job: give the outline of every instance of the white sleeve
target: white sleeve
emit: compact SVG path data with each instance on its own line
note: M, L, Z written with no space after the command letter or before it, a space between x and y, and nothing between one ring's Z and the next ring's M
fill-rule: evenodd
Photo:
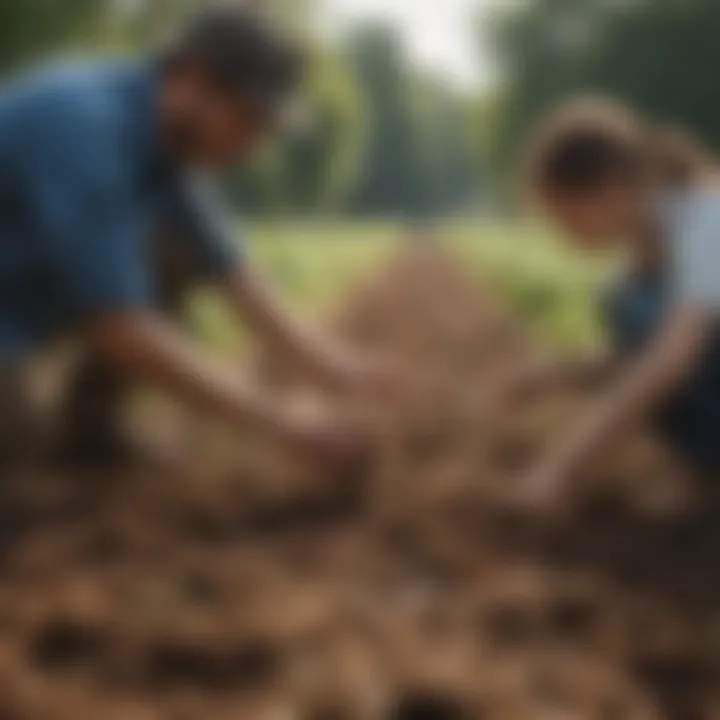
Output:
M673 236L670 240L672 262L671 275L673 280L674 298L677 303L691 304L707 310L720 311L720 190L712 190L708 189L687 198L677 216Z

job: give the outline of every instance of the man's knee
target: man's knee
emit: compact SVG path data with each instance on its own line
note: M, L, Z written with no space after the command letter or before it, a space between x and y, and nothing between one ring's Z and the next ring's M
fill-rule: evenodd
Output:
M121 373L99 358L89 355L81 360L79 364L74 370L70 379L68 391L68 403L66 407L66 413L71 421L83 425L92 425L100 422L109 413L113 413L128 391L129 382Z
M44 437L42 415L33 385L32 369L23 364L0 367L0 472L32 458L37 454Z
M63 410L64 420L71 435L93 439L118 434L123 423L127 401L132 392L132 381L89 350L72 370ZM192 293L201 282L194 264L182 244L177 238L167 237L156 241L153 265L156 280L158 309L176 321L185 321L187 306Z

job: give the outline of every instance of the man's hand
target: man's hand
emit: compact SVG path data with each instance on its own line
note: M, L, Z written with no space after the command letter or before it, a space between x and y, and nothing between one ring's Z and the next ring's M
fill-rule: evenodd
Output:
M198 409L206 409L221 415L237 427L269 434L308 457L311 461L319 463L334 471L346 471L365 460L371 445L368 431L362 423L324 406L285 408L250 384L240 382L232 368L217 365L201 355L169 326L159 319L141 314L110 316L95 321L88 334L100 356L122 371L152 382Z
M310 406L290 408L279 421L277 428L279 440L311 461L333 472L343 472L356 469L366 461L371 451L371 435L368 428L358 420L326 407Z
M334 355L329 365L331 381L335 389L344 394L358 397L383 398L401 398L407 391L408 383L407 379L408 375L399 365L384 359L360 355L354 356L347 353Z

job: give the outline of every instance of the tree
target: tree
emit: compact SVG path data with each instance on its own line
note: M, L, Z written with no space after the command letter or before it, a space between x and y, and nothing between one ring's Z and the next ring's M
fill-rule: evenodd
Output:
M24 63L32 61L46 53L60 49L72 42L81 42L94 34L106 19L109 6L105 0L18 0L3 0L0 4L0 70L9 70Z
M390 213L399 211L412 214L422 212L427 198L421 156L420 128L418 124L418 115L412 103L410 77L401 46L392 29L382 25L368 25L356 30L350 41L350 57L360 88L362 102L367 114L367 125L363 169L354 200L354 207L361 212Z
M342 57L319 50L314 53L310 66L308 86L300 102L300 125L269 145L250 165L235 172L232 184L234 195L243 206L265 211L305 212L338 211L345 207L349 196L356 186L361 167L360 162L363 147L365 119L355 79Z
M390 26L370 24L356 30L349 43L350 58L359 82L362 102L369 117L362 175L354 200L354 208L363 213L402 214L411 218L425 218L457 208L474 194L476 174L471 158L468 101L443 80L413 66L405 55L400 39Z
M308 116L305 120L306 127L288 138L284 144L286 155L286 176L285 183L289 201L295 208L338 209L343 207L358 181L364 136L365 117L356 80L343 58L323 52L317 52L309 74L309 86L307 96Z
M479 164L473 151L472 136L472 98L466 96L453 88L442 78L416 71L412 83L413 113L416 126L417 145L421 166L421 186L425 215L430 216L457 210L474 201L478 190Z

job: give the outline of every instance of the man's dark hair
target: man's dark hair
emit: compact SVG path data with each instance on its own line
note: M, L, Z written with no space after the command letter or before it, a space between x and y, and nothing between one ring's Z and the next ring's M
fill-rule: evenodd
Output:
M173 68L188 62L198 63L220 89L237 95L260 111L273 117L278 115L301 83L305 64L304 54L298 44L286 36L249 2L226 2L210 2L194 14L166 52L166 67Z

